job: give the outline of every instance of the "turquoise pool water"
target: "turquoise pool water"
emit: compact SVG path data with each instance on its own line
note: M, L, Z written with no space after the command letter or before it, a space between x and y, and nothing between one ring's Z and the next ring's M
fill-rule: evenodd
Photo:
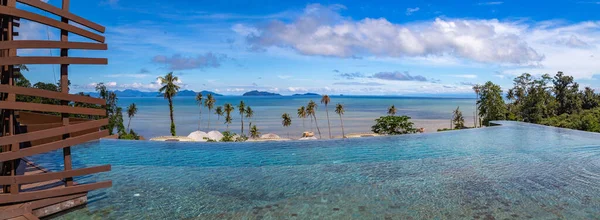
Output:
M113 168L112 172L75 179L81 183L113 179L113 188L90 192L88 206L55 218L64 219L219 219L223 218L236 219L445 219L467 218L484 219L557 219L592 219L600 217L600 134L503 121L504 126L440 133L325 141L256 143L181 143L104 140L75 147L73 151L74 166L81 167L111 163ZM47 168L62 169L53 165L62 158L60 153L56 152L31 158Z

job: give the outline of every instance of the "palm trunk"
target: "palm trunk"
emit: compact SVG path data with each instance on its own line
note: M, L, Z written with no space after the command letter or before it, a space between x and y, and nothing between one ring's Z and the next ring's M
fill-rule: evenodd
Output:
M318 131L319 137L321 140L322 138L321 133L319 127L318 128L318 123L316 117L315 113L314 115L313 113L314 122L315 120L315 125Z
M475 115L475 128L477 128L477 124L479 120L477 119L479 118L478 113L478 108L477 101L479 100L479 96L477 93L476 98L477 96L476 100L476 104Z
M328 123L329 138L332 139L331 130L330 122L328 114L328 110L327 105L325 105L326 111L326 115Z
M207 130L210 131L210 119L211 111L209 108L208 122L208 126Z
M131 117L129 117L129 120L126 132L129 132L130 125L131 119Z
M244 127L243 114L241 114L241 135L245 134L244 133Z
M345 134L344 130L343 121L341 114L339 115L340 117L340 119L342 131L342 138L345 138Z
M303 124L303 132L306 131L305 124L305 119L303 116L302 120Z
M198 129L200 132L201 122L201 114L202 114L200 109L199 114L199 118Z
M250 120L249 125L249 129L248 129L250 133L251 131L252 123Z
M176 130L174 121L173 108L173 103L171 98L168 99L169 103L170 114L171 126L170 131L172 136L176 136Z

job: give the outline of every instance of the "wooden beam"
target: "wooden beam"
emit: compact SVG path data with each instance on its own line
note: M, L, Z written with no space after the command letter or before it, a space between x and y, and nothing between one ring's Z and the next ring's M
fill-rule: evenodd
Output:
M60 21L34 13L27 11L15 8L4 6L0 6L0 14L2 14L19 17L25 19L43 24L63 30L94 40L101 43L104 43L105 37L72 25L64 23Z
M46 207L55 204L59 203L78 198L84 196L86 196L87 192L82 193L70 195L65 196L55 197L45 199L37 200L29 202L31 205L31 210L35 210L39 208Z
M66 94L61 92L57 92L46 90L32 88L28 88L16 86L4 85L0 85L0 93L12 93L22 95L40 97L70 101L84 103L100 105L105 105L106 101L103 99L84 96L80 95L72 94Z
M108 124L108 119L104 119L96 120L92 121L79 123L61 127L54 128L31 132L20 134L10 136L0 137L0 145L6 145L12 143L20 143L30 141L38 140L46 138L59 136L65 134L83 131L90 129L97 128Z
M108 60L105 58L84 58L62 57L6 57L1 59L0 60L0 65L6 65L29 64L85 64L100 65L104 65L108 64Z
M44 144L22 149L16 152L6 152L0 153L0 162L5 161L31 156L37 154L45 153L51 151L56 150L90 141L99 139L103 137L108 136L108 129L100 131L83 135L69 138L64 140Z
M102 188L107 188L112 186L112 181L105 181L101 182L88 184L77 185L68 187L53 189L42 190L27 192L22 192L18 194L14 195L10 194L0 194L0 200L4 203L24 202L33 200L37 200L42 199L54 197L68 195L80 193Z
M0 207L0 219L8 219L15 218L19 216L21 216L27 213L31 213L32 209L31 204L27 203L23 203L25 204L19 204L7 206Z
M22 102L18 102L0 101L0 109L21 110L38 111L49 112L66 113L87 115L91 115L106 116L106 109L98 109L78 107L64 106L59 105L43 104Z
M29 5L48 12L68 19L99 32L104 33L106 28L98 24L94 23L76 15L64 10L58 8L44 2L37 0L16 0L18 2Z
M59 48L75 49L98 50L108 50L107 44L99 43L77 42L67 42L55 41L33 40L16 40L14 41L0 41L0 49L36 49Z
M31 183L42 182L52 180L64 179L68 177L74 177L79 176L88 175L101 172L107 172L111 170L111 165L102 165L104 166L99 166L79 169L66 171L56 172L52 172L30 175L25 175L12 177L8 176L0 176L0 185L19 184L27 184Z

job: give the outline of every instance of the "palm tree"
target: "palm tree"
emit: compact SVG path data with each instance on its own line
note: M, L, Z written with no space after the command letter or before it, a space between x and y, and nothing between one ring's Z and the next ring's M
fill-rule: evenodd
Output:
M288 113L284 113L282 116L282 125L285 127L289 127L291 125L292 121ZM287 134L288 132L288 138L290 137L289 132L288 130Z
M247 106L245 112L245 117L250 121L249 124L249 130L250 130L252 126L252 122L249 120L254 116L254 112L250 106Z
M461 111L460 110L458 106L453 112L453 117L452 121L454 125L454 129L463 129L464 127L464 118Z
M395 106L396 105L392 105L388 108L388 112L387 114L391 116L395 116L396 112L397 114L397 110Z
M203 104L203 97L202 93L198 93L195 98L196 102L199 106L200 107L199 116L198 130L200 130L201 122L201 117L202 113L201 112Z
M243 120L246 108L246 106L243 100L242 99L238 105L238 109L241 117L240 116L241 120L241 135L245 134L244 133L244 124Z
M307 113L309 116L313 116L315 124L319 134L319 138L322 138L320 130L318 126L318 123L316 117L316 112L317 104L312 100L310 100L307 106Z
M331 133L331 129L330 122L328 114L328 109L327 107L330 101L330 97L328 95L324 95L323 97L322 95L321 103L324 104L325 104L326 113L328 124L329 136L330 140L332 138Z
M342 137L345 138L346 138L345 135L343 123L342 116L345 112L345 110L342 104L339 103L336 105L335 112L339 115L341 124L342 132Z
M217 106L215 110L215 114L218 116L218 120L220 120L220 117L224 115L224 111L222 106Z
M481 85L477 84L475 85L474 85L472 89L473 89L476 94L476 102L475 114L474 118L475 128L477 128L478 121L478 104L477 104L479 100L479 96L481 88Z
M211 111L214 107L215 101L216 101L213 96L213 94L209 93L207 96L207 97L204 104L208 109L208 130L210 130L210 119Z
M250 134L252 138L258 138L260 135L260 133L257 127L255 126L257 125L253 125L250 130Z
M133 118L138 111L137 107L135 103L132 103L128 106L127 111L129 119L128 125L127 127L127 131L129 131L131 119Z
M298 108L297 114L299 118L302 118L303 125L303 129L304 131L306 130L305 125L305 119L307 116L306 108L304 106L300 106L302 107Z
M179 81L178 77L174 76L172 71L163 77L157 77L160 82L162 86L159 90L159 93L163 94L163 97L168 100L169 104L170 115L171 125L170 131L172 136L176 136L176 130L174 121L173 110L173 97L176 96L176 95L180 88L176 83Z
M233 123L232 122L231 112L235 109L234 108L231 104L228 103L224 105L224 110L226 114L225 120L225 124L227 124L227 131L229 131L229 124Z

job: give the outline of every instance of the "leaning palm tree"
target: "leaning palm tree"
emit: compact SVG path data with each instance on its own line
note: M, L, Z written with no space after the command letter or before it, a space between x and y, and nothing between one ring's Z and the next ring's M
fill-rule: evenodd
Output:
M335 112L339 115L340 119L341 126L342 132L342 138L346 138L344 130L342 115L345 113L345 110L342 104L339 103L336 105Z
M195 98L197 105L198 103L199 109L199 115L198 130L200 130L201 122L202 111L203 101L203 97L202 93L198 93Z
M478 104L477 104L479 100L479 96L481 88L481 85L477 84L473 86L473 90L476 94L475 113L474 120L475 128L477 128L478 121ZM480 126L481 128L481 125Z
M129 131L131 119L137 114L138 110L136 105L135 103L131 103L128 107L127 109L127 113L129 118L128 126L127 127L127 131Z
M249 120L254 116L254 112L250 106L247 106L245 110L245 117L248 118L249 122L249 130L250 130L252 126L252 122Z
M176 129L174 121L173 110L173 97L176 96L176 95L180 88L180 87L175 83L179 81L178 77L174 76L172 71L163 77L157 77L160 82L162 86L159 90L159 94L160 92L166 100L167 99L169 103L170 117L171 124L170 129L171 134L172 136L176 136Z
M208 108L208 130L210 130L210 120L211 110L214 108L215 100L213 96L213 94L209 93L205 101L204 106Z
M284 113L282 116L282 124L284 127L288 127L290 126L292 122L291 118L288 113ZM287 132L288 138L290 137L289 132L289 131Z
M244 133L244 122L243 120L246 108L246 106L243 100L241 100L237 107L238 107L239 112L241 120L241 135L245 134Z
M220 120L220 117L224 115L224 111L222 106L217 106L215 110L215 113L218 117L217 121L218 120Z
M397 109L396 109L395 105L391 105L388 109L388 115L393 116L397 113Z
M227 124L227 131L229 131L229 124L233 123L232 122L232 120L231 113L234 109L233 105L232 105L228 103L224 105L224 110L226 114L225 120L225 124Z
M303 125L303 129L304 131L306 130L305 125L305 119L307 116L306 108L304 106L300 106L302 107L298 108L297 114L299 118L302 118Z
M308 115L313 116L314 122L319 134L319 138L322 138L320 130L318 126L318 123L316 117L316 112L317 104L312 100L310 100L307 106L307 113Z
M328 114L328 109L327 107L330 101L330 97L328 95L324 95L323 97L322 95L321 103L324 104L325 104L326 113L328 124L329 136L330 140L332 138L331 133L331 129L330 122Z

